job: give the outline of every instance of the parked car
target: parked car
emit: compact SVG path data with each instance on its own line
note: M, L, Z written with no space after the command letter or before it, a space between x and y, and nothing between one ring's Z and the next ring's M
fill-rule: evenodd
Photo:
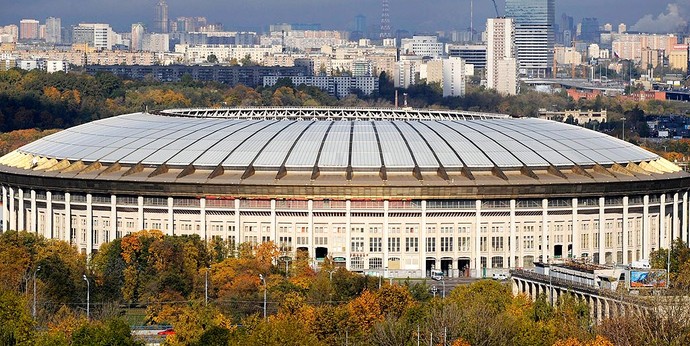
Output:
M439 270L431 270L431 277L433 280L440 281L444 279L444 275L443 271Z
M159 335L164 336L171 335L175 335L175 332L173 328L168 328L164 330L157 333Z
M497 280L503 281L508 279L508 275L505 273L495 273L492 275L492 279Z

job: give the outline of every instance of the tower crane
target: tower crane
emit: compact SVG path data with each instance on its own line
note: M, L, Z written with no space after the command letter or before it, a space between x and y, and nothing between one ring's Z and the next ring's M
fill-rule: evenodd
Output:
M498 8L496 1L497 0L491 0L493 1L494 9L495 7L496 16L499 17L500 17L500 16Z

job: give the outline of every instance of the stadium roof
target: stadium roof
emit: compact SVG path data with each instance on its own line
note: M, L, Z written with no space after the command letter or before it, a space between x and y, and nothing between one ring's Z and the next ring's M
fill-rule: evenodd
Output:
M96 121L65 130L22 147L20 151L36 156L87 162L155 165L241 168L251 165L258 169L263 168L342 169L347 168L373 170L385 167L391 170L419 168L435 169L442 166L448 169L467 167L473 169L536 167L561 167L603 165L654 160L659 156L631 144L597 132L561 123L530 118L499 118L431 121L399 120L320 121L312 120L178 117L136 113Z
M532 118L512 118L504 115L464 112L397 109L254 108L242 109L191 109L163 111L156 114L134 113L95 121L62 131L24 146L0 159L0 171L39 176L120 181L146 181L160 183L287 185L322 184L341 187L344 182L365 186L413 186L420 183L426 186L459 186L571 184L575 182L600 182L651 181L662 175L667 178L688 176L680 168L655 154L605 134L562 123Z

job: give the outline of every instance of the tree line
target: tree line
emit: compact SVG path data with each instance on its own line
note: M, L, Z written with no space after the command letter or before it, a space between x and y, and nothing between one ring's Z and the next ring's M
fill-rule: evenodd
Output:
M461 285L441 297L432 295L429 281L411 279L391 281L350 272L327 260L315 271L307 254L299 251L287 268L276 245L271 242L256 244L244 243L237 245L216 239L205 242L197 236L168 236L157 230L143 230L103 245L90 259L65 241L44 238L33 233L10 231L0 234L0 344L101 345L135 345L141 342L131 335L130 325L171 325L176 334L167 336L166 344L174 345L416 345L418 340L421 344L448 345L683 345L690 341L690 321L680 315L688 313L687 304L670 319L665 317L669 310L651 310L640 315L607 320L601 325L594 325L586 303L566 294L552 307L543 295L534 301L523 295L513 296L509 285L494 280L480 280L468 285ZM687 248L675 247L674 280L687 286L690 269L690 253ZM652 256L655 266L663 266L664 249ZM90 321L85 314L87 288L90 294ZM36 287L36 315L32 316L34 283ZM267 318L262 317L265 292Z

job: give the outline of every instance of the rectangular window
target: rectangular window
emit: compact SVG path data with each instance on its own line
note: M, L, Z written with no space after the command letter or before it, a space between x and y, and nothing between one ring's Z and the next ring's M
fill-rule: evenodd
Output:
M382 252L381 239L383 238L377 237L373 237L369 239L369 251L372 252Z
M453 250L453 237L441 237L441 251L444 252L452 252Z
M417 253L419 248L418 239L417 237L406 237L405 246L405 251L409 253Z
M503 237L492 237L492 251L503 251L503 245L504 241Z
M427 238L426 239L426 252L435 252L436 250L436 238L434 237L429 237Z
M523 249L528 250L533 250L534 248L534 236L532 235L528 235L530 236L524 236L523 239Z
M364 250L364 238L362 237L352 237L351 244L351 251L354 252L363 252Z
M400 238L398 237L389 237L388 240L388 251L391 252L400 252Z

